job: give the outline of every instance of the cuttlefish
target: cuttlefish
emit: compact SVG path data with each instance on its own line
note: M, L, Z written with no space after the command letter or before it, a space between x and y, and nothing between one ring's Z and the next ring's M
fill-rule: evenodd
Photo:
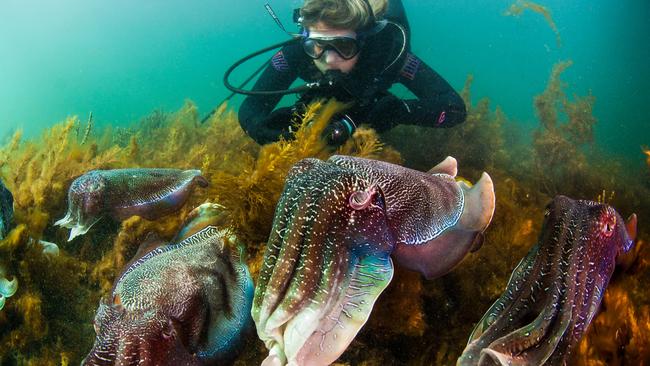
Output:
M253 284L247 267L234 245L236 240L224 226L225 220L221 206L207 203L200 206L191 213L187 223L170 244L164 244L153 237L143 243L138 253L116 281L110 296L101 301L94 320L96 335L94 346L82 364L87 365L219 365L232 361L237 354L246 330L252 323L250 312L253 294Z
M333 156L329 160L305 159L297 163L289 172L276 211L253 301L252 315L260 338L270 351L263 365L327 365L335 361L344 351L367 320L376 300L393 278L393 259L408 268L420 271L428 278L435 278L448 272L475 246L492 218L495 201L492 181L485 172L473 187L455 180L457 169L456 160L450 157L426 173L379 161L343 156Z
M626 223L610 205L590 201L574 200L564 196L557 196L547 207L542 231L537 243L514 269L504 292L478 323L472 333L466 348L457 362L459 366L482 365L563 365L570 361L571 352L579 342L597 311L606 288L614 270L617 256L630 250L636 235L636 215L632 215Z
M68 191L68 210L65 216L54 224L71 229L68 241L86 233L90 228L104 216L109 216L117 220L122 220L132 216L137 215L149 220L154 220L178 210L185 202L195 186L207 187L208 183L199 170L159 169L137 168L133 169L93 170L74 180Z
M1 179L0 181L0 240L4 238L8 233L12 225L14 208L13 210L13 195L5 186Z

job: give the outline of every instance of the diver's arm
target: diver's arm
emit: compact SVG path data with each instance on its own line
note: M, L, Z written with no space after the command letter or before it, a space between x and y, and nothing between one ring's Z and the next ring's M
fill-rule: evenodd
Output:
M466 115L466 108L463 100L447 81L429 66L414 55L410 54L402 71L399 80L403 84L419 99L415 100L404 100L410 110L410 116L412 116L412 124L434 127L451 127L465 121ZM410 72L405 69L410 66L410 70L415 72Z
M293 113L292 108L288 107L278 109L273 112L283 95L267 95L261 96L255 95L251 95L246 97L239 109L238 115L240 124L243 130L253 139L258 143L263 144L276 141L282 136L289 137L289 127L291 123L291 117ZM264 90L283 90L288 88L297 77L297 72L284 63L284 59L279 61L276 54L254 85L253 90L257 91Z
M464 121L466 117L466 110L464 102L458 94L437 72L410 53L397 81L406 86L418 99L402 100L390 94L384 96L377 100L375 106L370 112L368 117L370 124L380 132L391 128L398 124L411 124L432 127L451 127Z

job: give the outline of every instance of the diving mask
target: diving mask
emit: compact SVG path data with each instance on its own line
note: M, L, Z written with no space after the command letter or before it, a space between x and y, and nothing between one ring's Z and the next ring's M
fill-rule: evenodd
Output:
M336 36L332 37L307 37L303 39L302 43L304 51L308 56L314 59L320 58L326 50L333 50L345 60L349 60L353 58L360 52L361 48L360 42L355 38L343 36Z

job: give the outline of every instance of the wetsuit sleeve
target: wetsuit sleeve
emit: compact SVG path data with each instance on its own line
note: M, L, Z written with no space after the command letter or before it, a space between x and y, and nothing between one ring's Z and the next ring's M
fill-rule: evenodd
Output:
M380 97L371 111L368 118L373 127L380 131L388 130L398 124L411 124L432 127L451 127L464 121L466 117L466 110L464 102L457 92L434 70L414 55L409 53L399 74L397 81L406 86L418 99L402 100L390 94Z
M259 144L264 144L276 141L282 136L289 137L289 128L291 124L291 117L294 111L289 107L279 108L273 112L283 95L252 95L246 97L239 110L238 116L240 125L245 132ZM297 77L297 72L289 66L289 65L282 49L273 56L269 63L255 84L252 90L256 91L271 90L283 90L288 88Z

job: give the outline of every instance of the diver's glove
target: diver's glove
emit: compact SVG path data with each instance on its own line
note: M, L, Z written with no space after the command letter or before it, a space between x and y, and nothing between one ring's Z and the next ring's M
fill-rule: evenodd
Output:
M365 122L369 123L377 132L382 132L390 129L400 123L402 123L409 118L404 118L411 112L405 101L402 100L391 94L387 94L377 99L371 104L371 108L367 115Z
M267 129L270 137L267 142L277 141L280 135L286 139L290 139L293 137L291 127L295 123L296 113L296 107L282 107L273 111L264 121L262 125L258 129Z
M323 137L328 145L332 146L337 147L345 143L352 135L356 129L356 126L353 120L347 115L343 115L333 120L324 130L323 133Z

